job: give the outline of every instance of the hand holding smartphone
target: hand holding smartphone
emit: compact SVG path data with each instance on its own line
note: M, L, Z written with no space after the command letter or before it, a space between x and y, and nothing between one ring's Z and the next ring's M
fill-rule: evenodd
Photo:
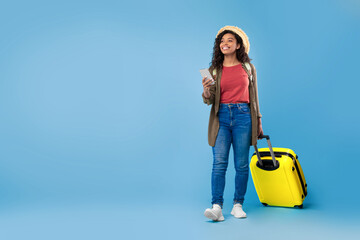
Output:
M203 69L200 69L201 76L206 79L207 79L211 80L211 84L209 85L214 85L216 81L212 78L212 76L207 68Z

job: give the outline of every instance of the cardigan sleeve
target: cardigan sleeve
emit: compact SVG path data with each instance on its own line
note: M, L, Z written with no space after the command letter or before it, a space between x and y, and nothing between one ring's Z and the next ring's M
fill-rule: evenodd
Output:
M262 116L260 112L259 101L258 94L257 77L255 66L252 64L251 63L253 78L254 85L255 91L256 99L257 115L260 119Z
M210 97L208 98L207 99L204 95L204 93L202 93L203 102L208 105L210 105L214 103L215 97L215 93L216 89L215 84L214 85L210 87Z

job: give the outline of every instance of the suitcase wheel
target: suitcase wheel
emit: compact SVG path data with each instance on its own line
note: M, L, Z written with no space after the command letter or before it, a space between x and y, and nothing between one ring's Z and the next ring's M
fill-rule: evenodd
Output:
M268 204L266 203L261 203L265 206L268 206Z
M294 207L297 207L301 209L303 208L303 204L299 205L295 205Z

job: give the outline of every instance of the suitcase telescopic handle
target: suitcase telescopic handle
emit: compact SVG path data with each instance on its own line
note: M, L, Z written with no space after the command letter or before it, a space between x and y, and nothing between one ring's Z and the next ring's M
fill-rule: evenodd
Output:
M268 135L261 135L257 138L261 139L266 138L268 140L270 140L270 136Z
M267 139L268 147L269 145L270 155L271 155L274 166L275 167L277 167L278 164L277 163L270 140L270 136L268 135L262 135L257 138L261 139L265 138ZM261 166L263 166L263 162L262 162L260 154L258 150L257 145L254 145L254 146L258 160Z

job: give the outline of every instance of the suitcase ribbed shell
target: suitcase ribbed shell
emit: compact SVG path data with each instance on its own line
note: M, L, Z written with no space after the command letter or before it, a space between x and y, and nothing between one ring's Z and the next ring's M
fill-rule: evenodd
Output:
M307 187L303 172L296 155L293 150L286 148L273 148L276 160L280 163L278 169L271 168L272 164L269 148L258 149L264 164L264 165L268 164L269 168L259 166L257 155L255 153L251 159L250 168L253 180L260 202L266 205L288 207L302 206L302 204L307 194Z

